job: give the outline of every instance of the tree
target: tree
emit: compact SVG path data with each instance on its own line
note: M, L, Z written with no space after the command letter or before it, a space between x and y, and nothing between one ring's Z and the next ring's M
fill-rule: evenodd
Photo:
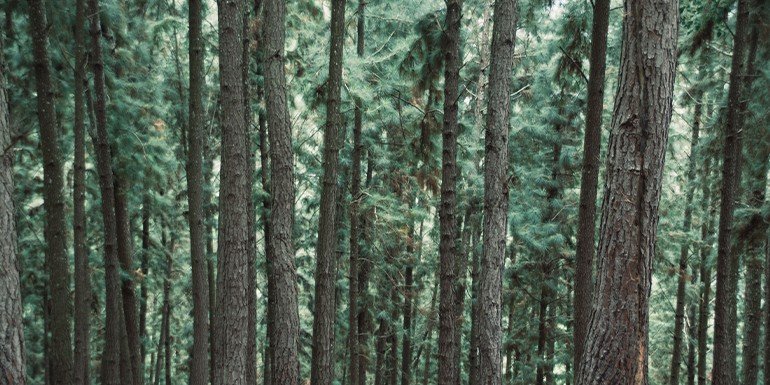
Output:
M481 263L479 291L480 311L483 316L479 328L479 378L471 381L481 385L500 385L502 381L501 371L502 331L501 321L502 317L501 301L502 293L502 269L505 256L508 200L508 133L509 129L511 69L513 67L516 23L516 0L496 0L493 13L494 21L491 54L488 104L485 139L484 180L484 216L483 255Z
M44 206L46 215L45 230L46 249L45 253L51 300L50 347L50 376L54 385L69 385L72 381L72 347L70 334L71 322L71 303L69 290L70 280L67 253L65 211L61 154L58 142L59 138L54 100L54 93L48 54L48 25L46 15L46 5L44 0L35 0L30 2L29 7L37 97L37 106L44 174Z
M272 332L269 338L270 344L271 384L294 384L299 382L298 361L299 320L293 242L292 238L294 194L294 173L291 129L287 109L284 45L285 41L285 23L286 13L285 2L280 0L266 0L265 7L264 41L265 45L264 58L266 86L265 91L271 166L270 187L271 200L270 225L271 237L268 241L273 252L273 259L268 261L268 279L273 282L268 284L273 290L269 293L268 306L269 318L273 324Z
M658 210L661 195L663 167L671 117L676 61L678 26L678 1L626 1L621 65L610 136L606 181L598 253L600 263L595 295L595 306L592 311L577 384L647 384L649 304L653 258L657 236ZM645 31L659 31L655 35Z
M311 378L311 385L330 385L333 379L334 360L333 355L334 351L335 299L337 267L335 254L337 242L335 219L337 200L337 181L340 141L338 132L342 122L340 111L345 14L345 0L333 0L332 9L329 66L329 74L326 90L326 111L327 115L323 143L323 168L318 237L316 252L315 288Z
M447 9L443 44L444 48L445 78L444 87L444 113L442 135L442 166L441 199L439 211L440 220L439 305L439 368L438 383L459 385L460 379L459 354L459 341L456 337L458 324L458 315L456 307L456 281L457 275L456 260L458 237L456 214L456 187L458 175L457 160L458 112L460 57L460 34L462 7L462 0L447 0L446 5Z

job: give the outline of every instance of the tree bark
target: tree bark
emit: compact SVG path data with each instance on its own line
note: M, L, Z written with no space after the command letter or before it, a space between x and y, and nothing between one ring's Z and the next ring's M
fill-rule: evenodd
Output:
M702 284L699 295L698 318L698 346L697 381L698 385L706 385L708 377L707 364L708 340L710 296L711 294L711 265L709 261L713 245L713 235L715 220L717 216L716 209L712 196L712 187L709 179L711 174L711 157L706 157L704 164L702 184L702 190L703 198L701 208L702 213L705 217L701 225L701 240L702 246L699 251L700 253L700 271L699 273Z
M271 296L274 301L268 303L269 318L274 322L272 333L269 338L271 347L272 384L295 384L299 382L298 361L299 323L294 252L292 239L294 192L293 180L294 176L291 129L287 110L284 45L285 39L285 2L278 0L267 0L265 4L265 23L264 27L265 53L266 104L270 145L271 175L271 210L270 221L271 237L269 241L274 254L272 261L268 261L268 279L274 282L271 287L275 289Z
M45 264L49 282L51 305L49 362L52 385L68 385L72 383L73 366L72 357L72 347L70 334L72 305L69 292L70 278L66 238L65 205L63 191L64 186L61 155L58 141L59 137L54 102L54 95L48 51L48 32L49 28L46 18L46 7L45 0L31 0L29 4L30 30L33 48L33 62L36 85L37 109L43 165L44 181L43 192L45 216Z
M12 130L9 117L9 107L6 89L6 69L2 53L2 44L0 40L0 151L0 209L0 310L0 367L2 371L0 378L0 383L4 384L24 385L26 381L25 354L19 267L16 251L17 243L15 220L13 171Z
M482 315L479 327L479 377L470 381L480 385L501 385L502 379L501 366L502 342L502 329L501 325L502 269L505 256L508 200L508 135L509 127L511 71L513 67L516 23L516 0L495 0L494 19L489 84L489 94L485 140L484 181L484 253L481 263L479 291L480 310Z
M587 96L586 121L584 139L578 217L577 242L575 264L574 327L573 331L574 349L573 363L574 367L574 379L578 378L581 361L589 324L592 302L594 254L595 250L596 206L600 155L601 151L601 132L604 97L607 40L609 17L610 0L594 0L589 76Z
M188 153L186 167L188 202L188 221L189 225L192 279L193 321L193 341L190 374L190 385L206 385L209 378L209 294L207 276L203 195L204 184L202 167L204 112L203 108L204 60L205 53L202 34L202 0L190 0L188 6L189 27L188 31L189 49L189 100Z
M600 230L598 279L585 347L576 384L647 385L648 353L649 298L651 286L652 263L657 235L658 213L669 124L671 119L674 80L675 76L678 27L678 1L627 0L624 4L625 14L623 45L607 163L607 175Z
M739 110L744 71L745 46L749 29L749 14L750 8L748 0L739 0L732 59L723 152L723 162L717 257L717 281L714 332L713 383L723 385L738 385L736 360L738 257L734 244L734 211L739 194L741 178L741 132Z

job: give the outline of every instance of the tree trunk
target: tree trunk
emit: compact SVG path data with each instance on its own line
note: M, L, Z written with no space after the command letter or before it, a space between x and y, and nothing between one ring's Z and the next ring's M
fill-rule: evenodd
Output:
M209 378L209 294L207 276L203 195L204 186L202 167L204 112L203 108L204 60L205 53L202 34L202 0L190 0L188 7L189 28L188 32L189 46L189 101L188 150L186 167L188 202L189 210L188 215L192 276L193 324L193 341L190 372L190 385L206 385Z
M713 383L723 385L738 385L736 360L738 255L734 247L734 211L739 194L741 177L741 132L739 110L741 102L741 87L743 82L745 47L749 21L750 4L748 0L738 0L738 7L728 96L727 117L724 138L722 180L717 253L717 282L714 331L715 330L713 367Z
M770 333L767 332L770 330L770 306L765 306L764 319L765 328L764 345L764 370L763 374L765 379L770 379ZM770 305L770 237L765 237L765 258L766 262L765 271L765 303Z
M485 140L484 181L484 226L483 257L481 262L479 291L480 311L484 316L480 319L479 332L479 377L471 380L474 384L485 385L500 385L502 381L501 365L502 343L501 317L502 313L502 270L505 258L508 199L508 136L509 126L511 70L513 66L516 23L516 0L495 0L494 19L489 84L489 94Z
M403 318L403 335L401 357L401 385L409 385L411 381L412 338L413 320L412 322L414 289L413 266L409 261L404 270L404 295ZM411 246L407 246L407 258L413 259L414 248ZM414 235L414 229L410 232Z
M163 234L162 246L166 257L166 274L163 286L163 301L162 324L163 331L162 332L165 337L163 340L163 345L164 357L162 361L164 362L165 385L171 385L171 341L170 327L171 309L171 301L170 296L173 265L173 261L172 257L174 248L174 241L172 238L170 245L167 245L165 232L166 230L162 228ZM160 362L160 349L158 355ZM158 377L160 371L158 368Z
M573 364L574 368L574 378L578 379L581 360L587 335L592 303L594 253L595 248L596 207L601 141L601 132L604 94L607 40L609 17L610 0L594 0L592 33L586 114L586 124L584 137L580 192L578 214L577 244L576 248L575 265L574 326L573 334L574 344Z
M218 243L217 306L215 321L215 347L217 356L214 379L215 385L240 384L246 381L248 361L248 335L249 291L250 237L249 203L251 199L250 152L247 127L245 123L243 77L243 0L229 0L221 3L218 9L219 30L221 114L221 135L220 212Z
M291 130L287 109L284 47L285 37L285 2L276 0L268 0L265 5L265 23L264 27L265 51L266 106L270 145L271 175L271 204L270 223L271 237L268 241L274 254L272 261L268 261L268 280L273 280L271 288L275 289L270 296L274 301L268 303L269 318L274 324L270 337L272 378L272 384L295 384L299 382L298 346L299 338L299 319L293 244L292 239L294 192L293 180L294 176Z
M374 385L385 385L384 373L385 357L387 347L386 342L387 333L386 328L386 322L384 318L379 318L379 326L376 333L375 342L376 357L374 379Z
M142 204L142 225L141 246L142 250L141 261L141 272L142 276L140 288L140 306L139 323L140 339L142 343L141 352L142 362L145 362L146 353L147 325L147 314L148 294L147 279L149 271L150 247L150 205L149 186L146 186ZM150 362L150 368L152 371L152 359ZM150 380L152 380L152 376L149 376Z
M578 385L610 384L647 385L648 353L649 298L651 286L652 263L657 235L658 214L668 130L672 112L673 87L676 70L676 47L678 31L678 1L626 0L622 56L607 162L607 177L600 230L598 279L586 343L577 380Z
M711 266L709 261L713 245L713 233L716 216L717 218L716 207L713 201L712 194L712 187L709 180L711 173L711 157L706 157L704 164L702 184L702 190L703 198L701 208L702 214L705 218L701 225L701 240L702 246L699 251L700 253L700 270L699 274L702 283L701 290L699 294L698 325L698 332L697 343L698 347L697 380L698 385L706 385L708 376L707 367L708 338L710 297L711 291Z
M323 140L323 171L321 191L318 238L316 252L315 288L312 348L311 385L330 385L334 376L335 299L337 267L335 254L337 243L335 216L337 200L337 180L339 157L339 131L342 124L340 111L345 12L345 0L332 0L331 35L329 65L329 74L326 90L326 109L327 114Z
M675 311L675 319L672 354L671 369L669 380L669 385L678 385L681 362L681 354L683 346L683 332L685 318L686 288L688 277L688 268L690 244L688 237L692 226L693 202L696 184L695 184L698 145L699 141L700 119L702 91L696 93L696 102L695 115L692 127L690 149L686 185L684 217L682 227L682 232L685 237L680 249L677 292Z
M105 385L125 385L133 383L130 374L130 367L125 369L121 363L121 350L120 346L121 336L125 332L117 250L117 239L112 158L107 127L105 82L104 67L101 44L101 29L99 0L88 0L92 42L91 59L94 82L94 92L95 100L93 104L96 124L94 142L102 203L101 207L104 230L104 241L105 297L106 314L105 329L105 342L102 356L101 383Z
M86 231L87 221L85 207L85 113L84 88L86 80L85 25L86 9L85 0L76 0L75 33L74 102L75 106L73 131L74 137L73 217L73 245L74 253L75 277L74 338L73 385L90 385L90 376L89 365L90 361L89 336L91 300L90 275L88 264L87 235Z
M25 354L19 268L16 251L17 238L15 224L13 169L12 130L9 117L9 106L6 91L6 69L2 53L2 44L0 40L0 152L0 200L0 306L3 310L0 314L0 367L3 371L3 383L22 385L26 384Z
M471 292L471 329L469 345L469 385L479 376L479 359L478 352L480 338L479 329L482 317L479 296L480 255L483 247L482 242L482 214L480 213L474 218L475 224L475 228L473 236L473 249L471 252L471 259L472 263L471 272ZM475 201L476 206L481 202Z
M43 165L44 181L43 192L45 216L45 265L48 276L51 300L50 343L49 355L52 385L71 385L73 372L72 359L72 347L70 334L72 305L69 292L70 278L66 238L65 205L63 191L64 186L60 148L58 142L59 137L54 102L54 95L48 51L48 32L49 28L46 18L46 9L45 0L30 0L29 5L30 28L33 48L33 61L36 84L37 109Z

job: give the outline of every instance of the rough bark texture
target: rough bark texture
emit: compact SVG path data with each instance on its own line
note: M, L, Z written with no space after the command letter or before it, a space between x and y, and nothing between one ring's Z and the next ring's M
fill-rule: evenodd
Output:
M334 341L336 277L337 270L336 259L337 239L335 218L337 201L337 181L340 143L338 132L342 124L340 110L345 12L345 0L332 0L330 49L329 64L329 75L326 87L326 122L323 139L323 170L320 203L319 226L316 253L315 287L312 350L311 385L330 385L334 376Z
M188 203L189 210L188 214L192 276L193 324L193 341L190 374L190 385L206 385L209 378L209 362L208 358L209 340L209 294L207 278L203 193L204 185L202 167L204 113L203 109L202 90L204 79L204 51L202 35L202 0L190 0L188 17L189 23L188 37L189 41L189 99L188 154L186 166Z
M507 213L508 203L508 136L509 126L511 70L513 66L516 23L516 0L496 0L494 8L494 21L489 82L489 93L485 139L484 184L484 248L480 272L479 296L481 317L479 328L479 369L478 378L470 380L475 384L484 385L500 385L502 381L501 371L502 337L501 317L502 313L502 272L506 246Z
M685 320L686 288L688 278L688 270L690 247L689 239L685 238L680 250L677 291L675 310L675 320L672 353L671 370L669 380L669 385L678 385L679 381L681 365L681 357L683 346L683 337ZM693 207L693 202L696 185L695 181L697 160L696 155L699 139L700 129L700 115L701 107L697 106L695 117L692 127L689 159L686 183L685 204L682 232L687 237L692 227ZM700 103L699 96L696 103Z
M714 334L713 383L723 385L738 385L736 358L738 256L734 246L734 211L739 194L741 177L741 132L739 110L744 71L745 46L749 29L749 0L739 0L731 69L726 122L724 138L722 180L717 253L717 279Z
M268 280L272 280L274 291L270 296L273 300L268 304L271 321L275 323L270 337L272 380L272 384L296 384L299 380L298 354L299 322L294 252L292 239L294 192L293 181L294 177L292 141L291 129L287 109L284 45L285 39L285 2L280 0L267 0L265 4L265 23L264 27L265 51L266 104L270 146L271 174L271 210L270 221L271 237L269 241L274 254L273 260L268 263Z
M250 222L248 216L251 193L251 180L249 176L250 151L244 112L242 71L243 49L243 0L226 0L219 3L218 9L219 31L221 114L221 144L220 202L217 279L217 307L215 315L215 349L217 357L214 377L216 385L242 385L246 383L248 339L248 266L251 261L249 254L249 236Z
M446 0L447 10L443 46L445 69L444 107L442 137L442 167L441 200L439 211L440 222L439 303L438 382L444 384L459 384L460 378L459 342L456 337L458 320L456 308L456 260L458 236L456 213L456 188L458 173L457 163L458 107L460 56L460 36L462 5L461 0Z
M86 9L85 0L77 0L74 30L75 40L74 99L75 108L73 129L74 133L73 219L73 234L75 290L74 295L74 348L73 371L73 385L85 385L90 384L89 361L90 363L89 334L91 299L90 276L88 265L88 257L86 241L86 227L87 223L85 207L85 112L84 89L86 78L85 27Z
M587 97L586 122L583 146L583 154L578 216L577 243L575 261L574 330L573 328L574 350L573 364L575 378L579 377L579 367L584 349L592 303L593 273L595 246L596 206L601 145L601 131L604 95L607 40L610 0L594 0L589 75Z
M0 209L0 385L22 385L26 384L24 338L23 331L22 302L20 286L19 267L16 252L16 246L15 211L13 197L14 193L13 172L13 152L11 148L12 136L6 90L6 70L4 61L2 57L2 43L0 40L0 151Z
M69 290L70 278L66 239L66 221L63 190L64 186L61 155L58 141L59 137L54 104L54 94L48 52L48 29L45 0L31 0L29 4L30 20L30 30L33 48L33 62L36 85L37 101L37 113L39 125L44 177L43 193L45 214L45 264L48 276L51 301L50 335L49 350L50 378L53 385L69 385L72 381L72 347L70 334L71 322L71 299Z
M626 0L621 63L611 131L607 164L607 176L601 222L598 255L600 261L598 279L585 347L577 380L577 385L623 384L647 385L649 304L652 264L657 234L658 212L662 182L662 174L672 109L673 89L676 67L676 46L678 31L678 1Z

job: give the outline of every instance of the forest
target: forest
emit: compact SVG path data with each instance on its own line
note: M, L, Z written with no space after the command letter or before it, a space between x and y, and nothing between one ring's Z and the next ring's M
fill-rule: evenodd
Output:
M766 197L770 160L770 0L0 0L0 347L0 385L172 385L754 385L770 383L770 205Z

